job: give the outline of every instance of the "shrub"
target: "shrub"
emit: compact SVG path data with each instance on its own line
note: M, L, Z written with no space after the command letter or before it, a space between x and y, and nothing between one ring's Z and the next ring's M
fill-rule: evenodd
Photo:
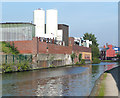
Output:
M80 63L81 64L85 64L85 60L83 58Z
M48 67L52 68L56 67L52 64Z
M101 61L100 62L99 58L93 58L93 59L92 63L95 64L99 64Z
M7 64L2 64L2 72L8 72L21 71L29 70L33 67L31 66L30 66L28 62L21 62L23 63L13 64L15 63Z
M18 71L21 71L30 70L31 68L28 62L22 62L18 64Z
M11 64L6 64L6 66L4 68L4 72L12 72L13 70Z
M76 64L79 64L79 62L76 62Z

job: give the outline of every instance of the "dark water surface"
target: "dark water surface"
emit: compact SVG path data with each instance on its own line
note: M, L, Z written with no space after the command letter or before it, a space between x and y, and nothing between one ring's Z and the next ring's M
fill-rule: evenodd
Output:
M25 72L19 72L7 74L3 74L2 77L2 92L3 96L88 96L90 93L93 87L95 82L99 77L105 70L110 69L117 66L117 63L106 63L101 62L100 64L92 65L86 65L82 67L67 67L55 68L38 70Z

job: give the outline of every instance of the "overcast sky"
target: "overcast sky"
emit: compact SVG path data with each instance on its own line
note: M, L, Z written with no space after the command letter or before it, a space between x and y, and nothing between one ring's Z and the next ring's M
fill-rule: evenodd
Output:
M69 25L70 30L69 31L69 36L78 37L82 37L84 33L88 32L89 33L93 32L92 33L97 37L98 43L102 46L107 43L110 44L116 45L117 47L118 41L118 3L116 2L60 2L62 3L56 2L25 2L15 2L17 3L11 2L9 3L7 2L3 3L2 4L2 22L29 22L33 21L33 11L38 8L43 8L44 10L51 9L57 9L58 11L58 23L65 24Z

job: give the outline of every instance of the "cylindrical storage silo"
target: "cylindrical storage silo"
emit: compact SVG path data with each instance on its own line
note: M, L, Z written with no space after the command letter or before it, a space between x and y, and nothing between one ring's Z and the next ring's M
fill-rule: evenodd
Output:
M55 37L56 37L58 28L57 15L57 10L53 9L49 9L51 10L47 10L46 13L46 34L51 35Z
M35 28L35 35L36 37L40 37L44 36L45 32L45 11L41 9L37 9L39 10L34 10L34 24L36 25Z

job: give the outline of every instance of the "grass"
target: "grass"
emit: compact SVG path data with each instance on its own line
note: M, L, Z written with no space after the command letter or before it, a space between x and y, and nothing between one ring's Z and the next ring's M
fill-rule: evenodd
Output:
M101 82L98 94L98 96L104 96L105 94L105 83L104 82L107 76L107 73L104 73L103 78L103 80Z
M107 60L101 60L101 62L115 62L117 61Z

